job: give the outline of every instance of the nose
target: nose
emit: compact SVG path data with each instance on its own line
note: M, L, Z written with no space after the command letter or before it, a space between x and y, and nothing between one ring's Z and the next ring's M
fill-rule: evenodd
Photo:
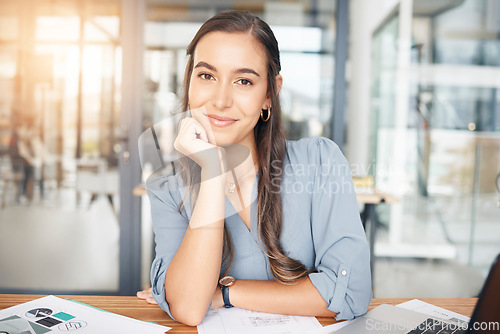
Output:
M213 98L213 104L217 109L222 111L223 110L232 106L232 98L231 85L223 82L221 82L217 85Z

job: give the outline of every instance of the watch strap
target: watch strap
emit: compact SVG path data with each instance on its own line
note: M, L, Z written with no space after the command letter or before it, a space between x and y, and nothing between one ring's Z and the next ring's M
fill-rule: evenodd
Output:
M229 287L227 286L221 286L223 300L224 302L224 307L226 308L230 308L234 306L230 304L229 298Z

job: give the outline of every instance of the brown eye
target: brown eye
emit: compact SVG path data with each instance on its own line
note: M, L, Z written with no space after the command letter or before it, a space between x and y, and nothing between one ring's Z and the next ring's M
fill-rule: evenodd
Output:
M249 80L245 79L241 79L237 81L239 83L244 86L252 85L253 83Z
M205 80L209 80L213 78L212 75L206 73L202 73L198 75L201 79Z

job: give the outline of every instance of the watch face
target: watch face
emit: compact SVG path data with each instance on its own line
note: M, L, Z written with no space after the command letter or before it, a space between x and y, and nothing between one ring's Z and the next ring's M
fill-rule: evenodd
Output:
M219 282L220 285L225 286L230 286L234 283L235 279L234 277L230 276L226 276L222 278L221 278Z

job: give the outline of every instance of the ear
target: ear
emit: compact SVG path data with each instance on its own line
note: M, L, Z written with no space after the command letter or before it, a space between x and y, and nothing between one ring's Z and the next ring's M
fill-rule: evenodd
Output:
M281 90L283 82L283 79L281 75L277 75L275 79L276 81L276 94L278 95ZM269 93L262 107L263 110L268 109L271 104L271 99L269 95Z
M282 87L283 81L283 79L281 75L277 75L276 78L276 82L277 92L276 92L278 95Z

